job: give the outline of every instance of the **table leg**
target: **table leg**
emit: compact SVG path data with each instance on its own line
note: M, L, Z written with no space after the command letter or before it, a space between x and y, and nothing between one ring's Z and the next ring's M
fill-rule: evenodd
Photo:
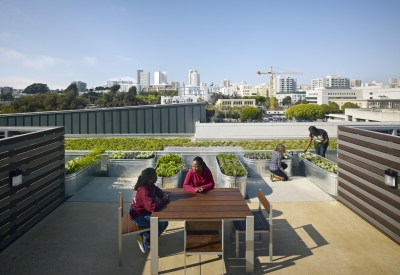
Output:
M247 216L246 219L246 273L253 273L254 271L254 216Z
M159 256L158 249L158 217L151 217L150 220L150 242L151 240L150 247L150 262L151 274L153 275L157 275L158 273L158 260Z

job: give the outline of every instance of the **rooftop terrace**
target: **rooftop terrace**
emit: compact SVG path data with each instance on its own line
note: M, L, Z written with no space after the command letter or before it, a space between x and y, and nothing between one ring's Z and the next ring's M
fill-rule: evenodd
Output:
M255 237L255 274L397 274L400 267L398 259L400 247L348 208L324 192L304 177L293 176L288 182L271 182L269 178L248 178L248 203L251 209L258 208L257 190L261 189L274 206L274 261L269 263L268 246L268 236ZM128 210L133 194L132 186L136 183L136 178L97 177L81 190L56 209L0 254L0 270L5 274L150 274L149 253L141 253L134 235L123 238L123 265L118 267L117 225L118 191L124 194L124 211ZM159 240L159 274L183 274L183 222L170 222L169 226ZM235 246L226 233L225 238L225 266L226 274L245 274L244 245L244 236L240 241L240 261L235 260ZM187 258L188 274L216 274L220 269L220 260L214 256L202 256L200 263L198 257L191 256ZM230 232L226 223L226 232Z

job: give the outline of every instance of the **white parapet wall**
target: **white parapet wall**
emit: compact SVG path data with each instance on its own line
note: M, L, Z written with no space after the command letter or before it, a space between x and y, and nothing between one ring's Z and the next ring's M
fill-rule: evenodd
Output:
M389 126L400 127L400 122L344 122L307 122L285 123L202 123L196 122L195 129L196 129L195 140L243 140L247 139L252 140L292 139L304 139L308 138L309 132L308 130L309 126L314 126L325 130L330 138L337 139L337 126L341 125L362 126Z

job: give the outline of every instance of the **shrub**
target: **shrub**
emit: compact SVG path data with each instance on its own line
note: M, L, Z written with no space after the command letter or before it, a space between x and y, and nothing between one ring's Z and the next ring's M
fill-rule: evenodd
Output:
M65 171L67 174L71 174L84 168L96 162L102 155L105 150L103 149L96 149L91 152L90 152L86 155L81 156L68 161L65 165Z
M235 155L231 154L218 154L217 156L217 160L223 174L224 174L228 176L245 176L247 173L246 169L241 165L238 159Z
M161 176L168 177L176 175L184 165L181 160L181 156L180 156L176 154L167 154L157 159L156 164L157 162L157 166L156 170L157 176Z
M304 153L299 153L299 156L311 162L312 163L328 172L332 173L337 174L337 165L334 163L327 160L322 157L312 153L308 152Z

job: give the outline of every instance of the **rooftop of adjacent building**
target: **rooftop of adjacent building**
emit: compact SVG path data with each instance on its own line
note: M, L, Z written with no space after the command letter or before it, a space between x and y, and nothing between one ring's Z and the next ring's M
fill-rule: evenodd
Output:
M274 261L269 263L268 246L268 236L255 237L255 274L396 274L400 268L398 258L400 247L341 203L325 193L304 177L291 177L289 182L272 181L268 178L248 178L248 203L251 209L258 208L257 190L261 189L274 206ZM149 253L144 254L139 249L134 234L123 238L123 266L118 267L117 223L118 193L122 192L124 196L124 211L128 211L133 193L132 188L137 178L98 177L56 209L0 254L0 269L9 274L150 274ZM159 274L183 274L183 222L170 222L169 226L159 240ZM244 236L240 241L240 261L235 261L235 245L226 233L225 238L225 274L245 274L244 245ZM187 257L188 274L216 274L220 269L221 263L219 258L212 256L202 256L200 264L199 257ZM229 232L227 222L225 232Z

